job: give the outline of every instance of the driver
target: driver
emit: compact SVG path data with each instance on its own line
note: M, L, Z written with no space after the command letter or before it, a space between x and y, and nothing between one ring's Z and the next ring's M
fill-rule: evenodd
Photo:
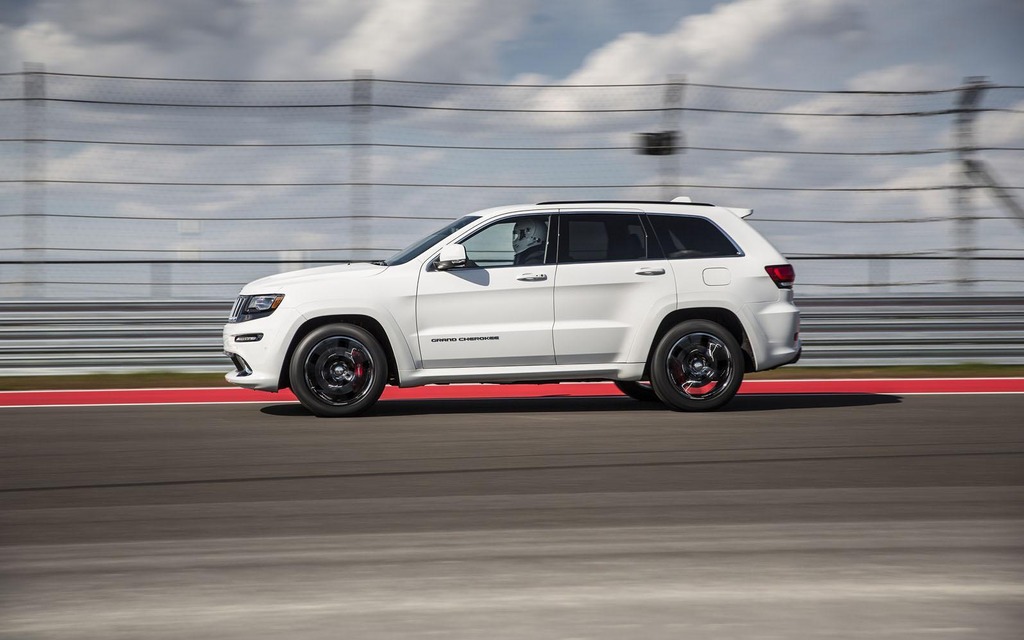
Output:
M544 256L547 231L547 224L540 219L528 218L517 222L514 226L512 244L515 253L514 265L539 265L544 263Z

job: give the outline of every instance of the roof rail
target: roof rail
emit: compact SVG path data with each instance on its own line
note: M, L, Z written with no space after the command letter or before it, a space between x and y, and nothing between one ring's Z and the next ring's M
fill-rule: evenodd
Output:
M537 203L537 205L587 204L647 204L670 205L697 206L716 206L710 203L694 202L660 201L654 200L566 200L564 201L546 201Z

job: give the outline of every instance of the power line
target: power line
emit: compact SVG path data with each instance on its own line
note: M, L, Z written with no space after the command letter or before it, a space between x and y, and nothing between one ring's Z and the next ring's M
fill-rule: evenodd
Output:
M839 192L862 193L938 191L954 189L957 185L943 185L900 187L834 187L752 186L709 184L493 184L437 183L363 182L340 181L259 183L255 182L195 182L173 181L122 181L46 179L42 180L0 180L0 184L62 184L132 186L213 187L377 187L412 188L492 189L555 190L573 189L580 190L603 189L641 189L664 188L791 192ZM1003 187L1008 190L1024 190L1024 187Z
M35 216L45 218L114 220L123 221L165 222L193 221L204 222L239 222L244 220L237 216L183 216L167 217L130 215L59 213L42 213ZM940 223L949 222L952 218L939 216L916 218L841 219L775 218L755 217L751 218L752 222L811 224L901 224ZM306 215L245 217L244 223L314 220L328 220L337 221L358 219L387 220L398 222L412 220L451 221L453 217L439 216L398 216L337 214L339 215ZM975 216L974 220L1005 220L1006 216ZM9 218L24 217L22 213L0 213L0 218Z
M457 150L555 151L633 150L635 150L637 145L573 146L498 146L384 143L373 142L369 143L336 142L322 143L191 143L116 141L110 140L53 139L3 138L0 142L29 142L116 145L167 147L256 148L297 148L340 147L344 148L363 147Z
M49 251L99 253L202 253L276 253L282 251L324 252L352 252L361 251L386 252L393 253L399 250L398 248L347 247L337 248L304 248L298 249L281 247L265 249L250 248L242 249L224 249L202 248L176 249L131 248L65 247L54 247L34 247L0 248L0 251ZM34 261L20 261L19 264L34 264Z
M812 255L788 254L786 258L799 261L831 261L854 260L900 260L923 261L944 261L961 260L960 256L952 255L934 255L934 251L917 253L864 254L834 254ZM971 260L993 262L1013 261L1024 261L1024 256L973 256Z
M359 261L320 259L169 259L148 259L94 260L82 259L71 260L46 259L29 261L15 260L0 260L0 265L22 265L26 264L39 265L88 265L92 266L107 265L151 265L155 264L168 265L214 264L276 265L309 264L323 264L327 265L350 264Z
M824 117L828 118L845 117L871 118L876 117L927 117L958 114L962 110L955 108L892 112L851 112L847 113L827 112L779 111L690 107L644 107L577 109L501 108L489 107L469 107L383 103L253 104L144 102L138 101L122 101L69 98L14 98L0 98L0 102L22 102L27 101L116 106L204 109L332 109L366 107L405 110L418 110L452 112L501 113L572 114L618 113L643 113L673 111L752 115L805 117ZM1004 108L977 108L971 110L978 113L991 112L1024 113L1024 110Z
M894 91L860 90L826 90L764 87L680 82L567 84L451 82L374 78L374 83L422 86L462 87L587 89L594 88L639 88L664 87L673 84L701 88L793 94L891 96L918 96L939 95L960 91L961 87L928 90ZM0 73L0 76L16 76L31 75L55 77L149 81L175 83L187 82L200 83L251 84L345 84L355 82L356 78L310 79L227 79L89 74L36 71ZM1022 85L990 85L987 90L1024 89Z
M205 264L250 264L257 265L328 264L332 265L370 262L341 259L329 259L307 258L302 259L258 258L234 259L229 258L163 259L145 258L147 259L46 259L26 261L22 260L0 260L0 265L90 265L94 266L107 265L138 265L157 264L180 265ZM873 260L912 261L948 261L961 259L957 256L949 255L903 254L857 254L835 255L807 255L789 254L787 258L794 261L850 261ZM1024 262L1024 256L977 256L971 259L986 262ZM396 249L350 249L354 251L387 251L393 253ZM136 250L140 252L152 253L152 250ZM202 253L212 253L215 251L202 251ZM87 251L81 248L73 251Z
M420 144L374 142L368 143L338 142L312 143L202 143L125 141L119 140L48 138L0 138L0 143L41 143L136 146L153 147L216 148L341 148L366 147L453 150L508 151L570 151L637 150L637 145L554 146L546 145L539 146L521 145L511 146ZM821 151L695 146L680 147L688 151L698 151L739 153L866 157L885 156L909 156L953 153L959 149L953 147L924 149L919 150L873 151ZM1024 151L1024 147L988 146L972 148L977 152L1002 151Z
M87 214L63 213L35 213L35 217L50 218L121 220L157 221L171 222L184 221L228 221L232 222L287 221L310 220L340 220L363 219L402 221L415 220L451 221L454 217L436 216L396 216L374 215L322 215L268 216L240 218L236 216L229 217L223 216L182 216L168 217L132 215ZM0 214L0 218L23 217L27 214L15 213Z

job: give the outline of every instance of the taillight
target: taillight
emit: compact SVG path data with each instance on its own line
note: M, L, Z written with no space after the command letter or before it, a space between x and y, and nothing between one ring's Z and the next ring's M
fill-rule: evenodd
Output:
M764 267L767 273L779 288L792 288L795 278L795 271L791 264L784 264L782 265L773 265Z

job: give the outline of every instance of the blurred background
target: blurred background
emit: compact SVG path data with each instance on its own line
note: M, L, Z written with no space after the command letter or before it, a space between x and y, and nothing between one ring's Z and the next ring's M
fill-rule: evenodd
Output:
M0 218L3 265L0 294L7 299L230 299L246 281L278 271L347 260L383 259L453 218L484 207L558 199L665 199L686 195L698 201L756 209L751 222L797 265L802 295L1018 293L1024 283L1024 215L1017 198L1024 190L1024 88L971 77L959 86L900 91L824 91L689 83L682 74L647 84L491 84L380 79L368 70L337 81L230 81L65 74L28 64L23 72L0 75L0 189L5 206Z
M458 216L488 206L565 199L671 199L676 197L756 209L751 221L797 268L806 364L839 365L986 363L1024 363L1024 214L1018 197L1024 189L1024 89L970 76L961 85L922 90L810 90L693 83L678 75L643 84L563 84L438 82L378 78L369 69L338 80L234 81L67 74L29 63L23 71L0 76L0 202L0 326L5 343L0 372L221 371L220 328L235 295L244 283L271 273L350 260L383 259Z
M795 264L808 364L1024 362L1024 136L1023 5L1016 1L863 3L850 0L619 0L542 2L309 0L302 3L129 0L71 3L8 0L0 12L0 333L0 372L39 373L62 368L222 369L218 329L241 285L271 273L350 260L382 259L462 214L492 206L563 199L691 199L755 210L749 221Z

